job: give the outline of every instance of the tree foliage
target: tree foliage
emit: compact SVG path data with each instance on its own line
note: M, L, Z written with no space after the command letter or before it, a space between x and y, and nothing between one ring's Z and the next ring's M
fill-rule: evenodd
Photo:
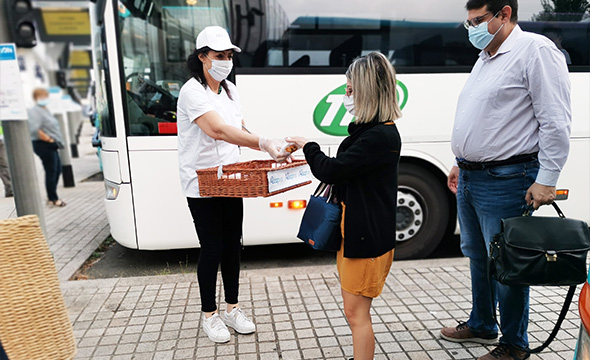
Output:
M590 7L590 0L541 0L543 11L533 16L533 20L538 21L581 21L584 17L589 15Z

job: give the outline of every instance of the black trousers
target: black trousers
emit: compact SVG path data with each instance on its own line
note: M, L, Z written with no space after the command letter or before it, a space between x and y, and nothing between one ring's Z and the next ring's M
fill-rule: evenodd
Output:
M199 285L203 312L211 312L216 310L216 288L218 268L220 264L226 303L231 304L238 303L240 261L243 215L243 200L239 198L187 198L189 208L191 212L201 247L197 269L197 274Z
M0 344L0 360L8 360L8 358L3 348L1 342Z
M45 172L45 185L48 198L49 201L57 201L59 198L57 192L57 187L62 168L58 150L58 145L54 143L50 143L39 140L35 140L33 143L33 149L36 155L38 155L42 162Z

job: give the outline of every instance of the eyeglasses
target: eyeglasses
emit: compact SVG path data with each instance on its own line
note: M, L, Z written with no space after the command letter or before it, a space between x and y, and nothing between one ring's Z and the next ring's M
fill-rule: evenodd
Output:
M471 27L476 28L483 23L485 18L489 14L493 14L489 11L484 14L473 19L469 20L465 20L463 23L465 29L469 29ZM494 18L499 14L501 10L500 10L492 17Z

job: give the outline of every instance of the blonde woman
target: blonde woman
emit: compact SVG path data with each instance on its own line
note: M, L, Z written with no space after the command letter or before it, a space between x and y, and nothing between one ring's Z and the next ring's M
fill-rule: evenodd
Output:
M337 254L337 267L341 283L344 311L352 331L354 360L374 359L375 342L370 313L372 299L380 295L393 260L395 244L398 167L401 145L401 140L394 121L402 116L397 102L395 69L382 53L373 52L354 61L346 71L347 83L343 104L355 118L348 128L349 136L342 141L335 158L330 158L323 153L318 144L301 137L294 137L286 139L301 147L315 177L324 183L334 184L337 198L342 204L343 211L341 224L343 239L341 247Z

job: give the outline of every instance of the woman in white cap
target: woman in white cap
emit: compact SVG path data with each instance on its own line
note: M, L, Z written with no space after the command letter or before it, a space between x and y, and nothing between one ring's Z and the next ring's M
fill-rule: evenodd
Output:
M268 152L276 161L285 161L289 155L280 153L280 143L248 132L245 128L239 96L235 85L226 79L232 69L233 54L242 50L233 45L226 30L218 26L210 26L201 31L197 38L195 51L188 57L187 64L192 76L181 88L177 105L178 147L181 183L191 212L201 247L197 270L203 314L202 322L203 330L213 342L226 342L231 339L227 326L232 327L237 333L247 334L255 331L255 325L242 311L238 304L238 297L243 211L242 198L200 197L196 170L239 162L239 145ZM220 263L227 307L220 312L217 311L216 298L217 271Z

